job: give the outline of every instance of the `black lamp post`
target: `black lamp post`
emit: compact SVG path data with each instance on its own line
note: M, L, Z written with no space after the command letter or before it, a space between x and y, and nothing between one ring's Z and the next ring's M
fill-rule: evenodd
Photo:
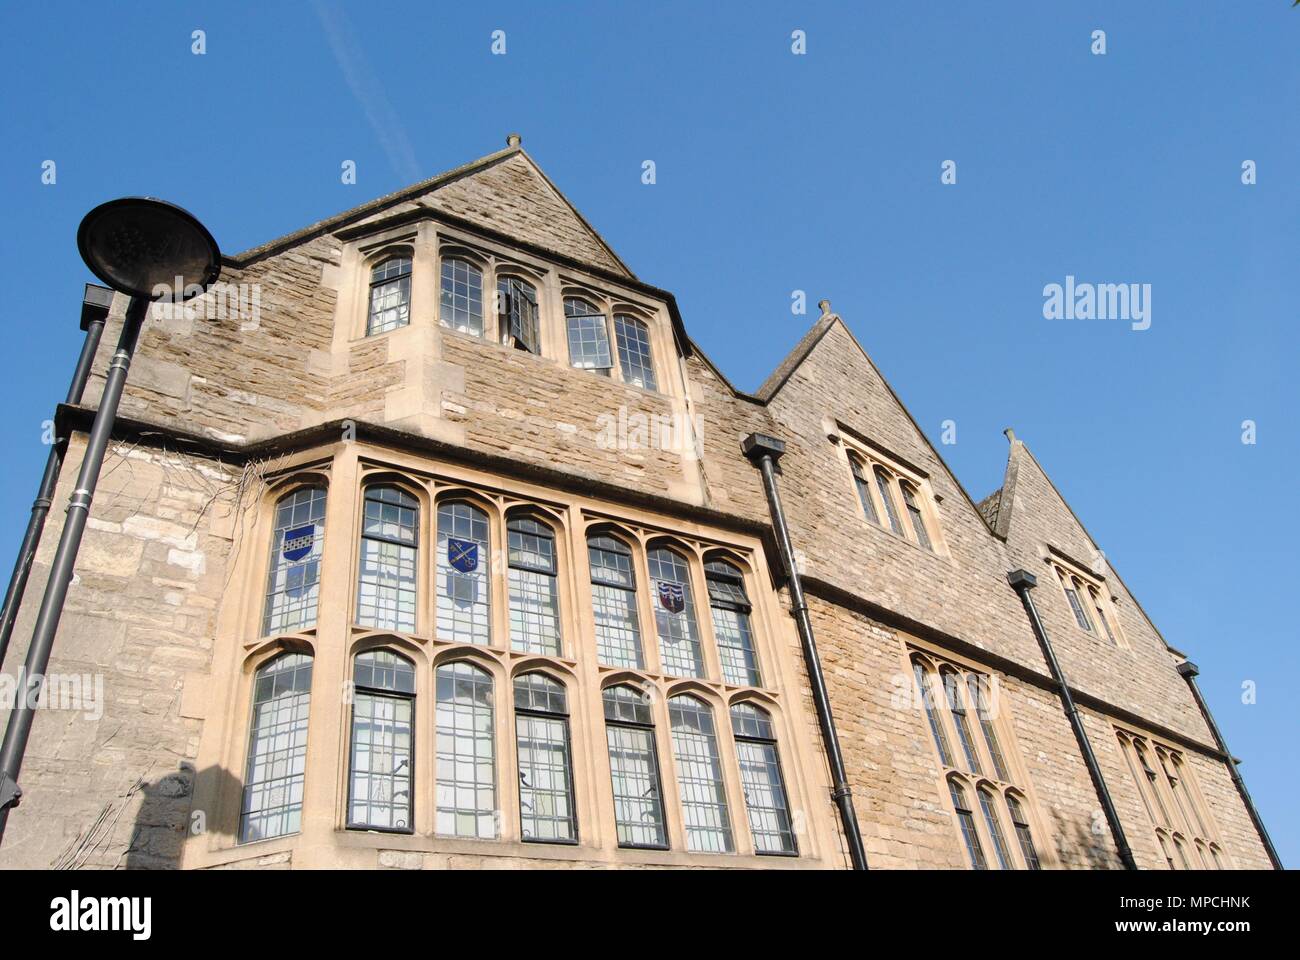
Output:
M205 291L220 275L220 251L214 239L196 218L177 206L151 198L124 198L100 205L85 216L78 230L78 249L90 270L113 289L131 296L88 440L75 489L70 496L67 517L53 561L21 677L19 700L14 705L0 750L0 841L11 809L22 796L17 780L73 569L140 329L152 300L179 302Z

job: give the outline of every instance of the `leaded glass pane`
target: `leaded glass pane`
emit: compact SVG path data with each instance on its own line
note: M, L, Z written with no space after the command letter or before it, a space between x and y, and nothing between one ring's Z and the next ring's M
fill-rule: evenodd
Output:
M240 819L240 843L296 833L301 827L301 818L312 669L313 661L309 655L294 653L280 656L261 667L255 676L250 735Z
M323 487L308 487L296 491L281 499L276 507L263 627L263 635L269 635L307 629L315 625L319 595L320 566L323 544L326 491Z
M648 327L641 320L625 315L615 315L615 330L622 373L625 382L651 390L657 390L657 385L653 365Z
M706 563L706 583L710 599L713 624L724 682L740 686L759 686L761 681L749 618L750 605L744 590L742 575L735 566L719 561Z
M988 831L993 843L996 855L1001 869L1005 870L1014 869L1005 841L999 816L996 807L996 802L992 795L986 790L977 790L979 801Z
M974 869L981 870L987 869L987 864L980 840L976 830L972 813L965 799L965 791L952 779L948 783L952 801L971 863Z
M791 854L797 851L786 792L779 762L771 720L767 713L751 704L742 703L732 707L730 711L748 817L756 852L760 854Z
M978 774L982 772L972 733L966 712L960 686L960 680L956 672L944 671L941 675L946 698L957 734L967 760L970 772Z
M577 842L576 814L574 809L566 698L563 686L549 677L534 673L518 677L514 683L521 824L521 834L524 841Z
M932 544L926 528L921 510L915 494L909 484L901 483L900 487L904 501L911 523L919 544L927 550L933 550Z
M967 688L985 739L988 750L994 766L997 777L1004 782L1009 782L1011 778L996 734L990 709L989 683L988 678L969 673L966 678Z
M608 748L619 846L662 847L667 845L661 786L649 704L642 693L628 686L616 686L605 689L603 696Z
M486 644L490 643L490 588L489 569L490 555L488 517L484 512L463 501L443 502L438 509L437 572L437 634L440 639L465 643ZM454 556L458 561L459 567L450 562Z
M936 712L927 678L928 672L920 663L913 661L914 674L922 705L925 711L928 723L943 765L948 768L954 766L951 752L945 730L939 717Z
M489 673L462 661L439 666L436 673L437 768L436 773L436 833L443 835L487 839L496 838L495 763L492 680Z
M534 354L540 354L539 313L535 288L529 283L517 278L505 277L498 281L499 318L503 343L510 344Z
M596 307L582 299L567 297L564 301L568 343L571 365L576 368L593 370L608 377L612 363L605 315L599 312Z
M850 456L850 463L855 485L863 511L867 519L874 524L879 525L880 521L873 501L869 483L864 473L862 464L855 457Z
M410 662L388 651L364 652L355 658L354 683L357 690L353 704L348 822L350 826L409 831L412 827L413 795L413 724L414 702L411 697L374 691L389 690L410 694L414 693L414 670Z
M532 519L517 518L509 521L507 535L509 579L511 642L515 650L558 656L561 649L554 535L550 528Z
M595 536L588 539L590 573L592 584L592 598L598 656L602 664L639 669L643 667L643 661L635 587L635 579L630 550L618 540L607 536Z
M1040 870L1041 866L1032 838L1032 834L1020 802L1015 795L1008 793L1006 797L1012 821L1026 865L1031 870Z
M694 697L680 696L671 699L668 703L678 783L688 847L691 851L728 853L733 851L732 836L712 714L708 706Z
M367 334L372 335L401 327L409 324L409 313L411 282L411 260L405 257L394 257L384 261L372 270L371 278L369 311L367 325Z
M903 532L891 491L892 480L883 469L876 467L874 472L880 497L883 503L892 531L896 534L901 536Z
M678 676L703 677L703 662L687 561L666 547L649 550L647 557L662 666L665 673Z
M358 592L357 622L361 625L409 632L415 629L417 590L418 500L399 488L390 486L369 486L365 491Z
M481 337L483 333L482 286L482 273L478 267L466 261L453 258L443 258L441 273L440 320L442 325L457 331Z

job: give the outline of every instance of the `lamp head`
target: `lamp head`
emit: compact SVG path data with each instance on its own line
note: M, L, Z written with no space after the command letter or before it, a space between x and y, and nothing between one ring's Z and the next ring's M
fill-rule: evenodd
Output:
M78 248L86 264L97 277L115 290L149 300L179 302L204 292L220 275L220 252L216 242L204 226L189 212L175 205L154 198L128 197L107 202L91 210L82 220L77 235Z

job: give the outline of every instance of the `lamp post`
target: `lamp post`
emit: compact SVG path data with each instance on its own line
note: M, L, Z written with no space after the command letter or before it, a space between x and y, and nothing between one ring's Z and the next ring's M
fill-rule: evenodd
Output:
M55 437L51 445L43 475L0 613L0 668L4 662L35 554L60 474L66 445ZM65 402L72 405L80 403L111 304L113 293L111 289L94 284L86 284L80 324L85 336Z
M75 488L68 501L67 516L52 564L19 685L20 694L11 713L0 750L0 842L3 838L9 810L18 803L22 795L17 780L74 566L139 333L152 300L179 302L205 291L220 275L220 251L214 239L196 218L177 206L151 198L122 198L96 207L82 220L77 237L79 251L90 270L108 286L131 297L88 439Z

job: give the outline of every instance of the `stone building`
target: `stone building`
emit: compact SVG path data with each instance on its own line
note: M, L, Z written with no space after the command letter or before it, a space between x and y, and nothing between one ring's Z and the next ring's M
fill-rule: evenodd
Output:
M754 433L784 442L776 479L866 857L872 868L1120 868L1121 851L1029 616L1007 573L1023 568L1039 581L1030 594L1064 672L1105 789L1139 868L1268 868L1270 857L1224 754L1166 643L1026 446L1012 436L1003 487L973 502L830 305L757 393L738 391L689 338L672 294L640 281L511 137L507 149L225 260L222 283L255 291L256 310L212 319L219 291L172 312L156 308L140 344L60 629L51 674L104 678L96 709L39 711L0 861L5 866L248 868L648 867L847 868L852 859L809 667L762 473L741 446ZM84 404L59 410L69 450L57 503L68 496L125 303L116 300ZM62 519L54 511L5 670L18 670Z

